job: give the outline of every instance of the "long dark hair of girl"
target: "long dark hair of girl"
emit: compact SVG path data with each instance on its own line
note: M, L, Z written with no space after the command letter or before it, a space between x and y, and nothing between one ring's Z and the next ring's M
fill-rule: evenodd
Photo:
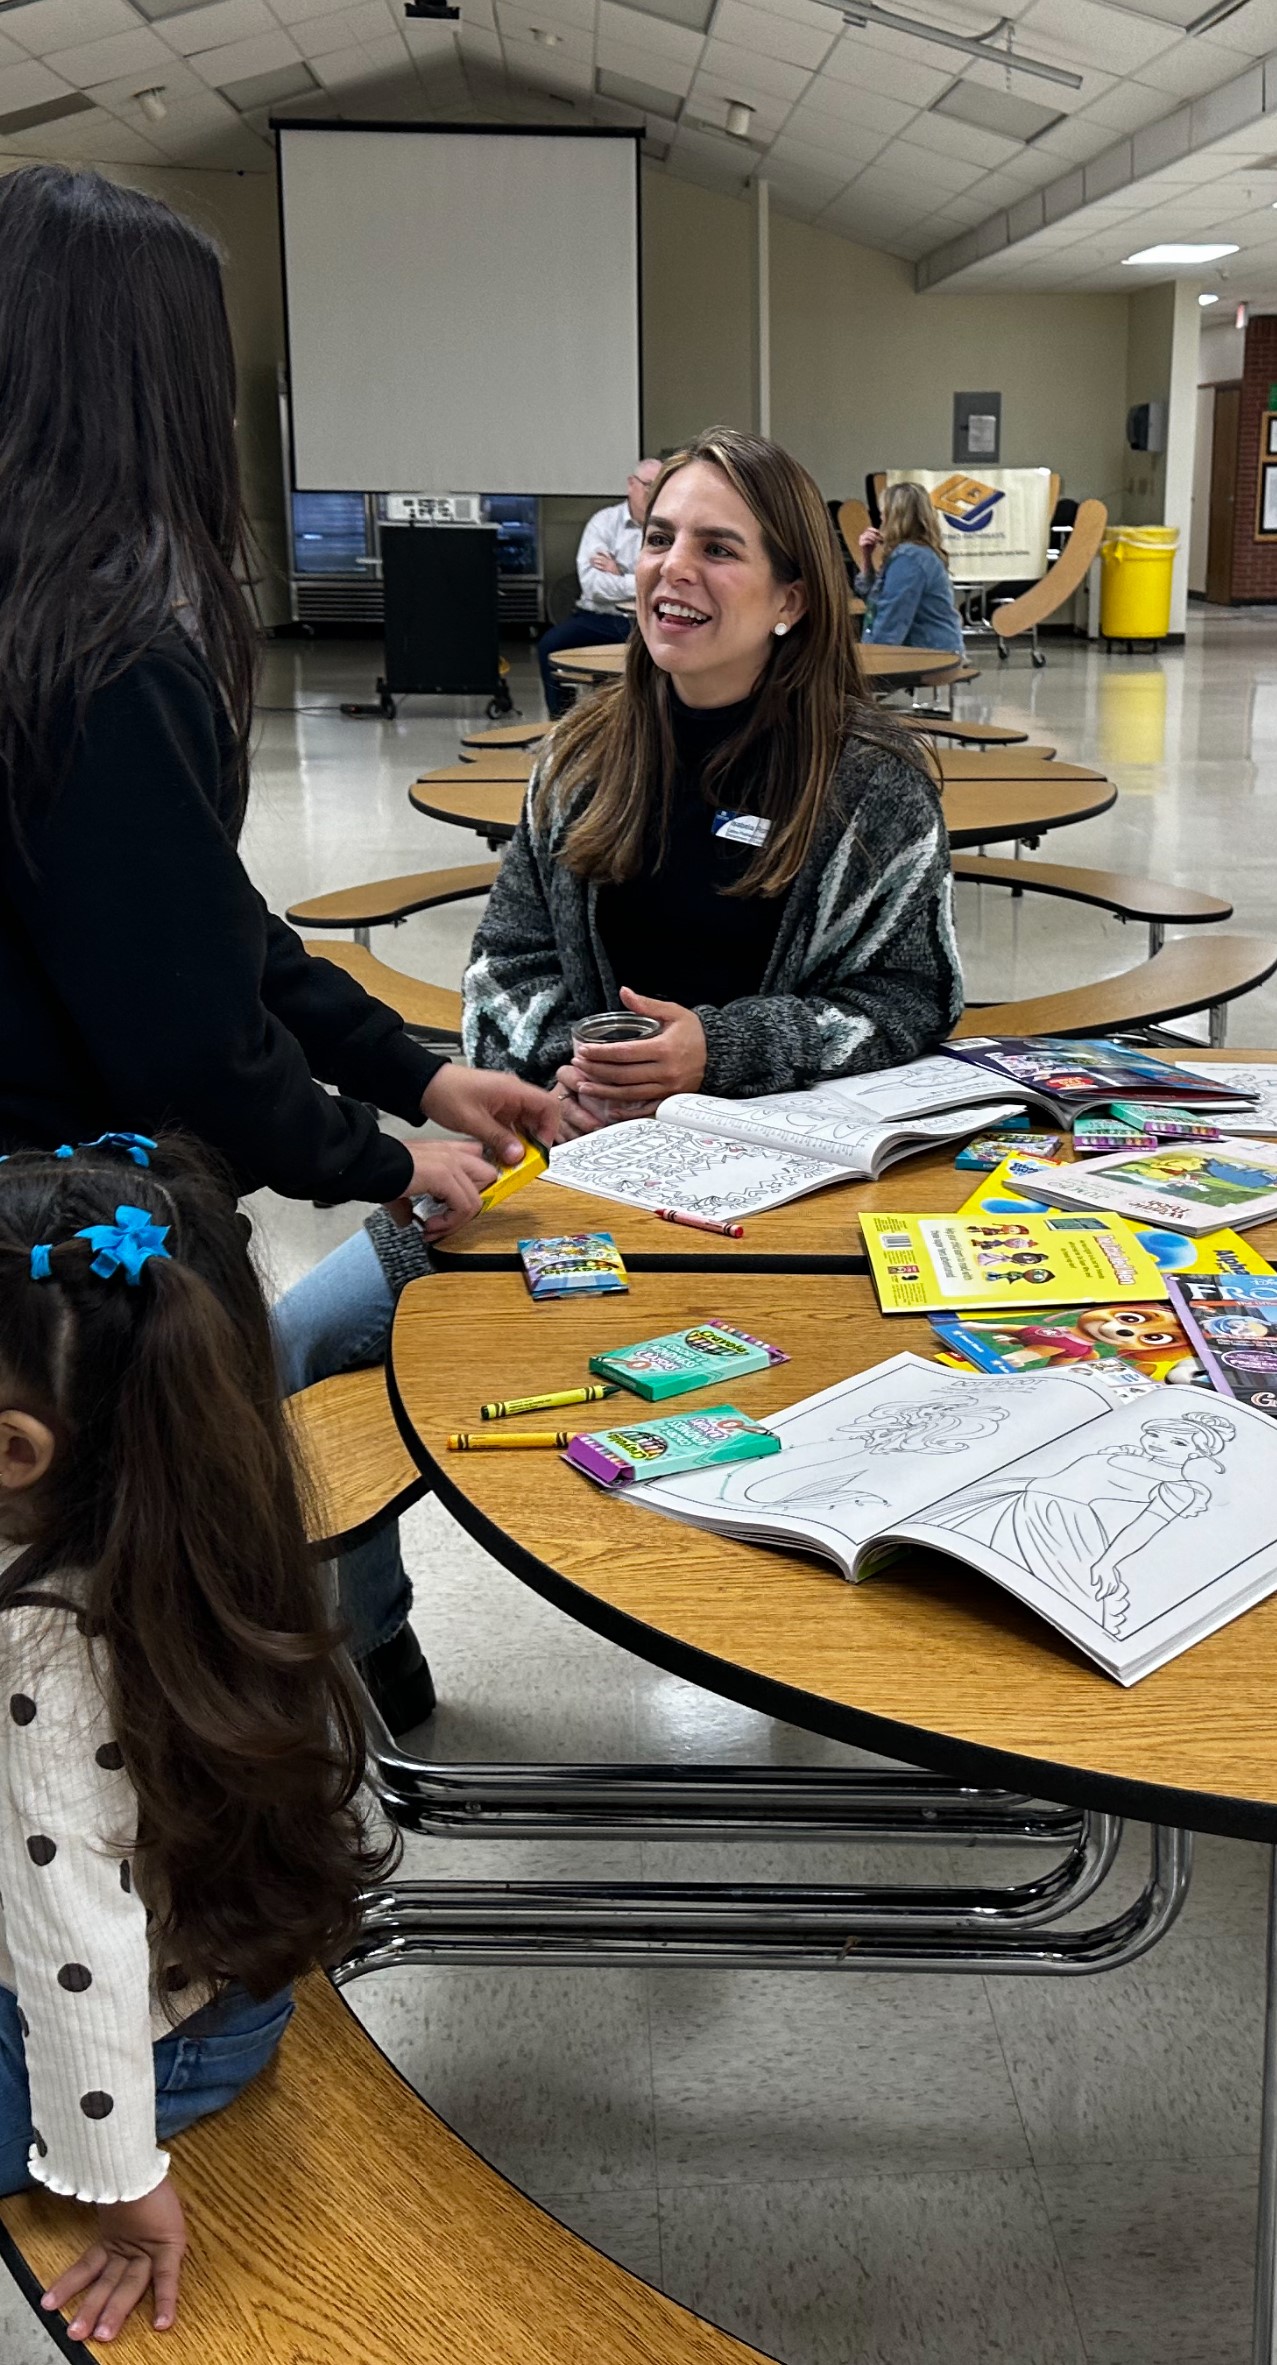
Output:
M209 238L161 202L90 172L38 164L0 178L0 772L19 833L24 804L58 786L92 697L177 621L185 623L218 683L238 745L241 801L245 792L256 634L235 569L244 569L245 535L234 434L235 369L217 249Z
M357 1696L341 1664L303 1522L303 1492L278 1401L267 1314L230 1191L188 1144L161 1141L144 1172L111 1150L16 1153L0 1165L0 1385L6 1402L50 1426L57 1446L49 1474L5 1511L10 1539L30 1547L0 1590L0 1606L20 1588L73 1601L96 1645L111 1725L138 1801L137 1885L156 1918L160 1959L194 1981L239 1981L261 1997L344 1949L356 1927L358 1894L393 1858L367 1831L357 1798L366 1759ZM117 1205L139 1207L168 1229L169 1258L150 1256L134 1281L93 1272L94 1243L75 1236L83 1227L115 1224ZM47 1243L48 1278L33 1278L31 1249Z
M853 634L846 576L823 497L808 471L780 446L730 427L708 428L666 463L650 494L647 519L657 517L663 488L677 471L699 461L717 468L754 515L777 584L803 583L806 611L783 639L773 639L749 714L705 767L703 793L712 802L736 765L750 766L749 808L772 823L764 845L730 895L776 895L786 891L811 853L824 814L835 766L849 735L890 752L919 770L926 765L913 739L868 698ZM588 786L589 800L571 822L562 853L568 868L586 879L619 884L642 870L653 812L665 837L677 756L670 719L670 686L636 629L629 640L622 682L582 702L553 734L536 793L570 801Z

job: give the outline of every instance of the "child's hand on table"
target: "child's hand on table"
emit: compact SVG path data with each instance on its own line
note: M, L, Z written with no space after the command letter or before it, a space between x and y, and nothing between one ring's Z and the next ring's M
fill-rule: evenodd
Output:
M104 2341L114 2339L149 2288L153 2288L153 2323L157 2332L169 2328L175 2319L180 2274L187 2243L183 2209L172 2179L167 2176L153 2191L136 2201L96 2206L98 2239L42 2294L41 2307L50 2312L77 2298L79 2302L67 2328L71 2338Z
M480 1194L497 1179L498 1169L473 1142L460 1141L443 1143L415 1140L406 1143L413 1160L412 1174L404 1195L386 1207L393 1221L403 1227L413 1220L413 1201L425 1195L441 1203L443 1212L431 1214L422 1226L427 1240L437 1239L480 1213Z

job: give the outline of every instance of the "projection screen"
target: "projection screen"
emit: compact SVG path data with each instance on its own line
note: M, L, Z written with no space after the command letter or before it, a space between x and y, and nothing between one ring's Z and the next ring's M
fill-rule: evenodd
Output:
M295 484L302 491L582 493L620 490L641 449L638 146L634 133L279 123L277 139Z

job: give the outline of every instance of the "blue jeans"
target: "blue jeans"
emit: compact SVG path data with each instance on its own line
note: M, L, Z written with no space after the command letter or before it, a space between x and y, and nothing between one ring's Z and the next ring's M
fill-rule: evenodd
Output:
M262 2002L256 2001L235 1984L220 1999L195 2014L154 2045L157 2142L163 2143L196 2120L227 2107L270 2061L294 2009L289 1989ZM0 1986L0 2197L32 2188L27 2162L33 2138L28 2078L16 1996Z
M281 1395L288 1396L332 1375L385 1361L394 1309L394 1298L368 1234L362 1228L317 1265L277 1302L272 1315ZM351 1654L360 1659L398 1632L411 1612L412 1590L401 1557L397 1522L389 1521L368 1540L341 1555L337 1563L341 1611L349 1629Z
M631 617L592 612L578 608L562 623L550 627L538 642L538 658L548 713L554 718L566 711L571 699L549 665L551 656L571 649L627 641L634 621Z

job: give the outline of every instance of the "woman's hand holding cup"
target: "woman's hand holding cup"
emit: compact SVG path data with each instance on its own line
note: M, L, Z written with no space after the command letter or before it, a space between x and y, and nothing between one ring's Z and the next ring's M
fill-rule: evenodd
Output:
M631 1039L591 1040L584 1026L574 1030L574 1054L571 1069L558 1071L569 1100L592 1122L580 1130L652 1115L661 1100L675 1093L696 1091L703 1081L708 1055L704 1029L696 1012L676 1003L657 1000L623 986L620 997L626 1012L649 1023Z

